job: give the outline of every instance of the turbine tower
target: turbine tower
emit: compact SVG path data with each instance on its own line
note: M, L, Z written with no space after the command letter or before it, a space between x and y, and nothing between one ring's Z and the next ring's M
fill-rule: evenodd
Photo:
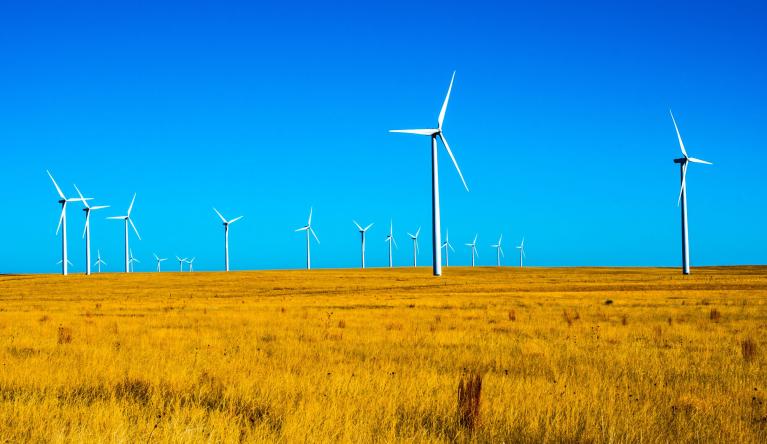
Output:
M431 140L432 182L432 232L433 272L434 276L441 276L442 272L441 255L441 238L438 170L438 163L437 136L441 140L457 171L466 190L468 191L468 187L463 177L462 173L442 131L442 127L455 75L454 71L449 88L438 117L438 124L436 129L417 129L391 130L389 132L414 134L418 135L429 136Z
M133 272L134 272L134 263L140 263L140 261L133 256L132 249L130 249L129 252L129 259L130 271Z
M101 273L101 264L106 265L108 264L104 261L102 259L100 255L100 250L97 250L97 260L94 265L97 265L97 272L100 273Z
M449 254L448 249L452 250L454 253L455 251L453 247L449 242L449 230L446 230L446 235L445 240L442 244L441 247L445 249L445 267L449 266Z
M680 164L681 178L681 187L677 206L681 206L682 247L682 269L684 275L690 275L688 234L687 217L686 181L686 173L689 162L711 165L713 164L707 161L691 157L689 157L685 149L678 127L674 118L673 114L669 110L674 125L683 157L674 159L674 163Z
M393 221L390 220L390 231L385 240L385 242L389 243L388 249L389 257L389 268L393 268L392 243L394 244L395 248L398 248L395 238L393 236Z
M524 248L524 236L523 238L520 245L516 247L516 248L520 250L520 268L524 267L523 266L523 257L527 257L526 256Z
M311 225L313 209L310 207L310 212L307 224L306 226L296 229L295 232L306 231L306 250L307 254L306 261L306 266L307 270L311 269L310 243L310 233L315 239L318 244L321 244L316 234Z
M418 235L419 237L421 227L419 227L415 234L407 233L408 235L413 241L414 248L413 249L413 267L417 267L417 255L419 251L418 242Z
M166 258L161 258L156 254L153 253L154 256L156 260L157 266L157 272L161 272L161 262L165 261L168 259Z
M142 240L133 221L130 216L135 201L136 195L135 192L133 198L125 216L119 216L107 217L107 219L116 220L124 220L124 231L125 253L125 273L130 272L130 259L129 238L129 234L128 225L130 224L139 240Z
M360 226L357 222L353 220L354 225L357 227L361 235L361 267L362 269L366 268L365 261L365 233L375 224L371 223L365 227Z
M86 275L91 275L91 264L90 241L90 212L94 210L109 208L109 206L89 206L86 199L75 184L74 186L84 206L83 210L85 213L85 225L83 235L85 239L86 255Z
M224 218L218 210L214 207L213 209L223 222L224 229L225 235L225 271L230 271L229 262L229 250L228 241L229 237L228 233L229 225L243 218L245 216L240 216L228 221Z
M62 275L68 275L68 265L72 262L68 261L67 240L66 209L66 205L68 202L81 201L80 198L66 198L51 174L47 169L46 171L54 185L60 198L58 202L60 203L62 209L57 228L56 233L58 235L60 229L62 233L62 258L60 262L62 266Z
M476 248L478 235L477 233L472 243L466 243L465 245L471 248L471 264L472 268L475 267L475 256L478 257L478 253Z
M501 234L497 243L498 244L491 245L492 248L496 248L497 250L497 267L500 268L501 266L501 256L505 256L503 252L501 244L502 240L502 234Z

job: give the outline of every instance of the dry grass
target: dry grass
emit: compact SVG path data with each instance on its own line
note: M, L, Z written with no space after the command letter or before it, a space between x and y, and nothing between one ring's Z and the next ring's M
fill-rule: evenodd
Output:
M0 442L393 442L767 442L767 372L763 350L767 318L767 267L697 268L690 277L668 269L584 269L450 268L440 280L431 277L427 268L269 272L68 276L0 276Z

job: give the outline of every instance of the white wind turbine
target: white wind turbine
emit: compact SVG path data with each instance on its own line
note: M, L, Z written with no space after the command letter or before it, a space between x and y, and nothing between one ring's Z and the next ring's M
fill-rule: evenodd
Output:
M366 268L365 259L365 235L368 230L375 224L371 223L365 227L360 226L357 222L353 220L354 225L357 227L361 235L361 268Z
M133 256L132 249L130 249L129 254L129 259L130 271L133 272L134 272L134 263L140 263L140 261Z
M97 250L97 261L93 264L96 265L98 267L97 270L98 273L101 273L101 264L106 265L108 264L104 261L102 259L100 255L100 250Z
M417 267L417 255L419 251L418 240L418 239L420 232L421 227L419 227L415 234L407 233L413 242L414 247L413 248L413 267Z
M501 234L497 243L498 244L491 245L492 248L496 248L497 250L497 267L501 268L501 256L505 256L503 252L501 244L502 240L502 234Z
M153 253L154 256L156 260L157 268L157 272L161 272L161 262L165 261L168 259L166 258L161 258L156 254Z
M524 236L523 238L520 245L516 247L516 248L520 250L520 268L524 267L523 266L523 257L527 257L526 256L524 248Z
M87 202L87 200L80 191L78 187L75 184L74 186L84 206L83 210L85 213L85 225L83 235L85 239L86 255L86 275L91 275L91 264L90 241L90 212L96 210L108 208L110 206L95 206L91 207Z
M58 235L60 229L62 233L62 258L59 263L62 265L62 275L68 275L68 265L72 262L68 261L67 241L66 208L66 204L69 202L81 201L83 199L77 198L66 198L51 174L47 169L46 171L54 185L60 197L59 201L62 209L57 228L56 233Z
M310 212L307 224L306 226L296 229L295 232L306 231L306 250L307 254L306 259L306 268L311 269L310 243L310 233L315 239L318 244L321 244L316 234L311 225L313 209L310 207Z
M193 264L196 257L193 257L193 258L187 261L187 262L189 266L189 272L193 272Z
M437 136L441 140L457 171L465 188L468 192L468 187L465 181L455 158L442 131L442 127L455 75L454 71L449 88L438 117L438 124L436 129L420 129L390 130L390 132L414 134L418 135L429 136L431 140L432 180L432 206L433 274L440 277L442 273L441 254L441 239L440 216L438 171Z
M389 264L389 268L393 267L392 244L393 243L396 249L397 248L398 248L396 241L393 235L393 221L390 221L390 231L386 238L385 237L385 242L388 242Z
M187 261L186 258L181 258L178 256L176 256L176 258L179 263L179 271L182 272L183 272L183 264Z
M477 244L477 242L478 234L476 234L474 239L472 243L466 243L465 245L471 248L471 266L475 268L475 257L478 257L478 253L476 248Z
M445 241L443 242L441 247L445 249L445 267L449 266L449 254L448 249L452 250L454 253L455 251L453 247L449 242L449 230L446 230L446 234Z
M229 237L228 233L229 225L243 218L245 216L240 216L228 221L224 218L218 210L214 207L213 209L220 218L223 223L225 234L225 271L230 271L229 262L229 250L228 241Z
M688 162L712 165L712 163L707 161L688 156L683 143L678 127L674 118L673 114L669 110L674 125L683 157L674 159L674 163L679 163L681 172L681 187L677 206L681 206L682 243L682 262L683 274L690 275L689 256L688 230L687 223L687 210L686 187L686 174Z
M125 271L127 274L130 270L129 243L129 236L128 225L130 224L139 240L141 240L141 238L134 223L130 216L135 201L136 195L135 192L133 198L125 216L119 216L107 217L107 219L116 220L124 220L124 231L125 253Z

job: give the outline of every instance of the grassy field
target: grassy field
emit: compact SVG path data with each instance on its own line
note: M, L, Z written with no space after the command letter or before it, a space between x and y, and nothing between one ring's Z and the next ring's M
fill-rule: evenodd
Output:
M0 442L235 442L239 441L322 442L767 442L767 341L767 267L736 267L732 268L697 268L685 278L675 269L583 269L449 268L442 279L431 278L429 269L328 270L218 273L108 274L89 276L0 276ZM464 376L481 375L481 399L473 427L458 412L458 385Z

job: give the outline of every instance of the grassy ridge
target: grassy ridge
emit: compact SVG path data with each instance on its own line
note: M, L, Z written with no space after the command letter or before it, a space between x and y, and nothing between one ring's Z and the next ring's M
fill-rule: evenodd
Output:
M277 441L324 441L631 442L767 442L767 372L765 365L767 314L767 267L696 268L690 277L669 269L570 268L566 269L449 268L440 280L430 277L430 269L277 271L222 273L105 274L90 276L0 276L0 441L120 441L124 442ZM470 372L482 374L480 418L471 431L457 417L457 387L462 376Z

